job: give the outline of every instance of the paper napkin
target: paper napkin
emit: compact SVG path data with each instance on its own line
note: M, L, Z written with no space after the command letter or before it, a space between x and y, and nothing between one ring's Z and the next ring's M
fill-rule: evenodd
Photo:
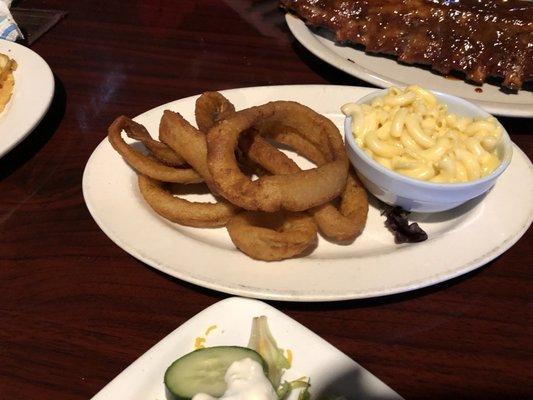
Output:
M18 26L14 20L9 10L11 4L11 0L0 0L0 39L6 39L11 41L15 41L23 36Z

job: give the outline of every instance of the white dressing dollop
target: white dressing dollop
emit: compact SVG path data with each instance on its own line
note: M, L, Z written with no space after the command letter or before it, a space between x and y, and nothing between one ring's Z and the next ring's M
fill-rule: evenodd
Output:
M250 358L245 358L241 360L233 362L225 373L225 380L227 384L227 388L222 397L218 398L202 393L196 394L191 400L278 400L276 393L270 382L264 373L261 364Z

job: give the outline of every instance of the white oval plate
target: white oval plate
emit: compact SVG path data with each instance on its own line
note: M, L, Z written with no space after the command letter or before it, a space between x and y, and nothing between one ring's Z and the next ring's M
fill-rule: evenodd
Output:
M490 113L505 116L533 117L533 92L524 90L513 93L505 93L497 86L490 84L484 84L480 87L461 80L445 78L441 75L419 67L401 64L393 59L380 56L367 54L363 51L352 47L336 44L324 31L324 36L315 33L308 28L302 20L290 14L286 14L286 21L291 32L300 43L312 53L329 64L353 76L383 88L394 86L402 87L413 84L418 84L429 89L446 93L463 98L475 103ZM481 94L475 90L481 89Z
M94 396L91 400L137 400L166 399L163 379L166 368L176 359L194 350L195 339L204 336L206 347L225 345L247 346L250 334L252 319L257 316L267 315L269 327L278 345L284 349L290 349L293 355L292 367L284 374L284 379L291 380L305 376L311 379L311 394L313 399L324 398L328 395L344 395L347 399L370 400L380 399L387 400L399 400L403 398L356 362L308 329L278 310L260 301L238 298L229 298L216 303L194 316L163 339L133 363ZM296 391L289 396L289 400L296 400L299 395ZM206 329L216 326L209 334L205 336Z
M24 139L34 129L44 116L50 105L54 92L54 78L49 66L39 55L26 47L9 41L0 39L0 53L6 54L17 62L18 66L14 73L15 83L13 94L9 102L0 114L0 158Z
M305 257L270 263L252 260L234 247L225 229L205 229L184 227L171 223L160 217L145 203L138 191L136 174L112 148L105 138L92 154L85 168L83 180L83 193L88 208L100 228L119 246L135 257L155 268L180 279L215 290L243 296L276 300L305 301L328 301L371 297L412 290L447 280L483 265L503 252L518 240L530 224L533 215L533 168L524 153L516 147L511 165L481 202L475 201L453 211L431 215L412 215L429 234L429 241L411 245L396 245L390 232L386 229L379 209L371 205L365 232L350 246L336 245L319 238L318 248ZM342 132L343 116L339 111L340 105L368 94L372 89L355 87L316 85L295 85L234 89L221 92L240 109L278 99L298 101L331 118ZM157 107L135 118L155 136L164 109L178 111L189 121L194 121L195 96Z

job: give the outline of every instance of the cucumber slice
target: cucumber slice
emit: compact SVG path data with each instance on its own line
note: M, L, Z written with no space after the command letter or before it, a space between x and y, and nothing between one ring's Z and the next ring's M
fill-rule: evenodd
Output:
M176 399L185 400L192 398L195 394L204 393L217 397L223 396L226 389L226 383L224 377L227 370L233 362L246 358L250 358L260 363L266 375L268 366L263 358L256 352L248 348L235 346L219 346L199 349L187 354L173 362L168 368L165 373L164 380L166 386L171 395Z

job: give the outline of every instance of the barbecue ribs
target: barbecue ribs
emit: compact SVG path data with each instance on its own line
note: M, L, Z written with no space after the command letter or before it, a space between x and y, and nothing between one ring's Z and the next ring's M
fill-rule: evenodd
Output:
M533 1L529 0L280 0L280 5L287 10L296 14L310 26L326 28L334 33L338 42L364 45L367 52L395 55L399 61L410 64L424 64L445 75L458 71L464 73L467 80L482 84L488 77L504 78L501 85L511 89L521 89L523 82L533 80Z

